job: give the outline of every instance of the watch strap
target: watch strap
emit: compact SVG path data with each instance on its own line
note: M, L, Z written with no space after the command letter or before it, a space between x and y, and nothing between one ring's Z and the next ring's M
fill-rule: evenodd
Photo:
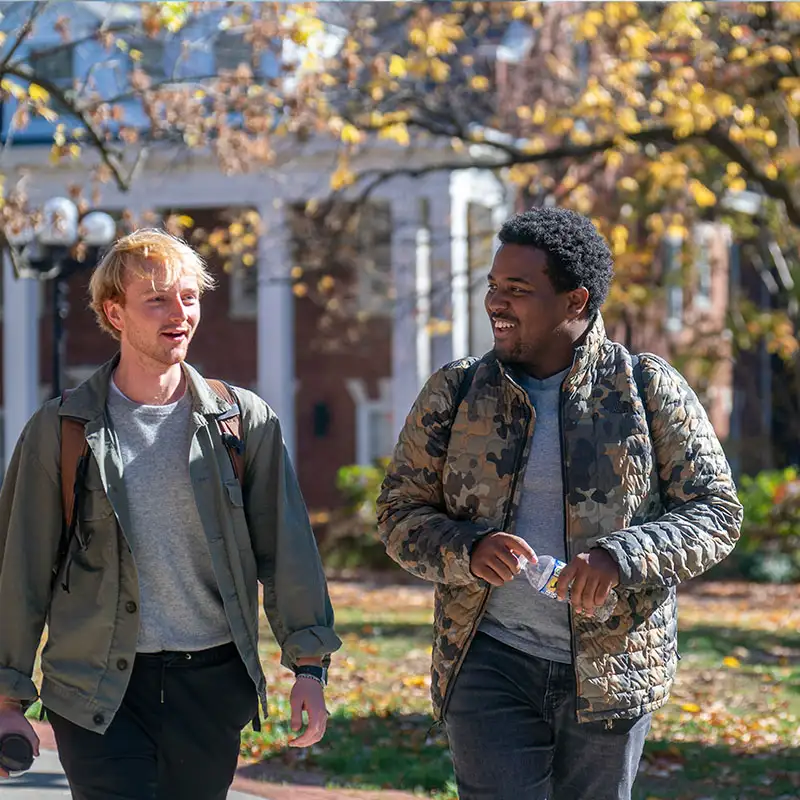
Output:
M327 685L327 674L328 670L325 667L313 665L301 665L294 668L295 677L305 676L310 677L320 682L323 686Z

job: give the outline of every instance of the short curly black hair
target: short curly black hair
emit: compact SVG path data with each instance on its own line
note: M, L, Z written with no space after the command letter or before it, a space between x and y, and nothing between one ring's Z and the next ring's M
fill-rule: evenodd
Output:
M547 273L556 292L562 293L584 287L589 293L587 312L593 317L605 302L613 275L613 258L607 242L588 218L571 210L557 207L536 207L512 217L503 224L498 236L500 243L528 246L544 251L547 256Z

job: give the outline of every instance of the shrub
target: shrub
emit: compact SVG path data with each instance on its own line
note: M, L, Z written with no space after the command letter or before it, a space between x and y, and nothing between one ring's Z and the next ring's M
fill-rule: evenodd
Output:
M331 515L320 548L325 565L335 569L345 569L362 567L373 568L387 568L393 566L378 535L376 516L376 501L385 472L386 462L370 466L351 465L340 468L337 474L337 488L343 496L345 506Z
M741 539L735 552L735 560L744 576L753 580L773 582L785 582L800 580L800 476L795 468L776 471L764 471L752 477L746 476L739 481L739 496L744 508L744 516Z

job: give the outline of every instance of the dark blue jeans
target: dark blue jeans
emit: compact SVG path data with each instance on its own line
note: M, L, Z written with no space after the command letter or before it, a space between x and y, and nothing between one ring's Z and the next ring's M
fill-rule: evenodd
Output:
M445 716L460 800L629 800L652 715L648 714L631 720L614 720L609 728L604 722L578 724L576 717L576 686L573 666L536 658L505 645L486 634L477 633L456 680Z

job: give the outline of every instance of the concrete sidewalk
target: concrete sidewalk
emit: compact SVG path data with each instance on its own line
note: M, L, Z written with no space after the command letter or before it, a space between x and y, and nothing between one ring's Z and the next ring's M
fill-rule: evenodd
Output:
M30 771L19 777L0 783L0 799L5 800L70 800L71 796L68 785L55 750L41 748L41 755L35 760L34 765ZM255 800L255 796L235 791L231 791L228 795L228 800Z

